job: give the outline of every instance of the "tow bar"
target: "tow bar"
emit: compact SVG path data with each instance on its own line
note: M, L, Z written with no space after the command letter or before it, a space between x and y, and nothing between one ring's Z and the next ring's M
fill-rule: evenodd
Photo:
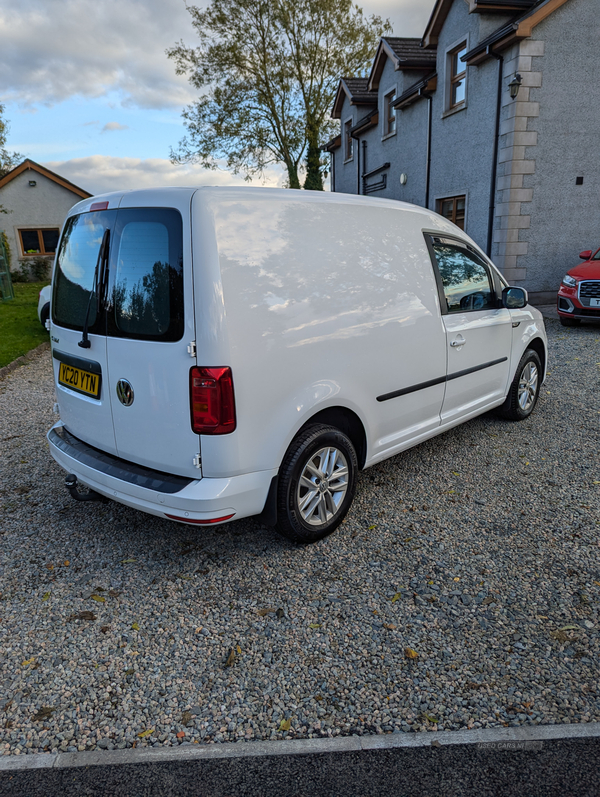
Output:
M108 502L109 499L102 495L88 488L88 491L84 493L80 492L77 488L78 482L77 477L73 474L68 474L65 479L65 485L72 498L78 501L91 501Z

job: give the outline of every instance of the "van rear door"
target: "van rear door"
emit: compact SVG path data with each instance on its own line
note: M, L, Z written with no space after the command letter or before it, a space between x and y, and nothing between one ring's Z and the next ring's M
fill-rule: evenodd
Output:
M116 209L78 214L68 218L62 235L53 277L52 316L51 334L55 383L61 419L69 431L78 438L109 453L116 454L116 449L110 399L108 393L105 317L98 305L98 293L96 283L101 271L100 252L105 235L116 220ZM87 346L82 332L87 315Z
M174 197L174 207L141 207L139 200L146 204L152 199L148 194L130 194L122 201L111 237L109 279L106 304L108 387L111 404L117 453L119 457L164 472L199 478L199 437L191 429L189 397L189 371L196 362L187 349L195 338L191 252L190 209L191 192L182 191Z

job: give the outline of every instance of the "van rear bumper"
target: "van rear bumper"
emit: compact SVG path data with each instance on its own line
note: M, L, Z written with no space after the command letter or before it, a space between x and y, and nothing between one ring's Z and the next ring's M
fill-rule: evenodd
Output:
M202 478L195 480L150 470L105 454L74 437L66 429L61 421L50 429L47 436L51 455L64 470L77 476L78 480L91 489L117 502L157 516L195 524L218 524L221 517L235 520L260 514L264 507L271 482L278 470L260 471L227 478Z

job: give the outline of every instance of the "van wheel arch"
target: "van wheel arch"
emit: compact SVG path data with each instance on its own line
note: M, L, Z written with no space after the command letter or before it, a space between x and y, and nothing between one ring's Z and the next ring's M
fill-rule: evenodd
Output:
M541 371L540 378L542 378L546 371L546 350L544 344L540 338L534 338L527 342L527 349L531 349L536 352L540 360L541 366Z
M337 428L349 437L354 447L358 462L358 469L362 471L366 458L367 450L366 433L362 422L357 414L345 407L332 407L321 411L310 418L295 434L294 438L301 434L308 427L321 424ZM273 477L263 510L257 517L258 521L269 527L274 527L277 522L277 507L278 475Z
M338 429L349 437L355 449L358 461L359 470L363 469L367 453L367 448L366 433L362 422L357 414L345 407L332 407L321 411L313 416L298 430L298 434L308 427L317 424L322 424L334 427Z

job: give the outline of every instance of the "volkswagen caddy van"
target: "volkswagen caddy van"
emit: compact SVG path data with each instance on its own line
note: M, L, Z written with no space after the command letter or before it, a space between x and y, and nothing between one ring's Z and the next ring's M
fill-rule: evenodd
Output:
M72 208L63 229L54 267L51 312L52 356L60 419L47 434L52 455L67 473L70 491L77 499L106 498L182 524L213 525L257 515L296 542L313 542L334 531L349 510L356 488L357 472L496 407L512 421L527 418L535 407L546 366L546 338L541 313L528 305L525 290L510 287L477 245L450 222L431 211L395 201L330 193L264 189L207 187L159 189L108 194L83 201Z

